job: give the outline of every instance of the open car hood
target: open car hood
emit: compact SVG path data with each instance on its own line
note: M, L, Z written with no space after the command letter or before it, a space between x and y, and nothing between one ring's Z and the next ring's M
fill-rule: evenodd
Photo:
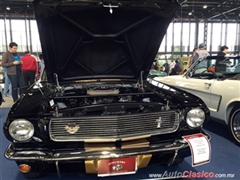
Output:
M35 17L37 21L42 49L44 59L47 73L48 81L53 83L54 79L53 74L57 73L60 82L64 81L84 79L108 78L121 79L139 79L142 71L143 78L146 78L169 24L173 17L175 12L179 6L178 2L174 0L122 0L116 1L94 0L34 0Z

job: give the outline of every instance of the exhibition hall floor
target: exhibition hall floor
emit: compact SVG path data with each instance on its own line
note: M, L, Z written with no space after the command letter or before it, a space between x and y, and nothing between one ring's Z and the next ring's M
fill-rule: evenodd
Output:
M201 166L193 167L191 166L192 160L189 156L183 163L178 166L171 167L156 165L150 166L146 168L138 170L136 174L132 175L128 175L112 177L102 178L98 178L97 175L75 174L62 174L61 180L94 180L98 179L105 180L125 180L156 179L152 176L156 176L159 174L176 173L183 173L184 171L193 172L208 172L208 173L212 172L216 177L212 179L233 180L240 180L240 147L236 146L231 140L230 134L226 126L215 122L210 122L206 127L205 125L205 130L210 134L212 138L211 142L212 154L210 163ZM4 152L8 145L9 145L9 141L5 137L2 131L2 126L6 116L10 108L4 107L0 107L0 113L1 125L0 127L1 131L0 140L1 146L0 155L0 180L23 180L25 179L19 171L17 166L15 162L7 160L4 156ZM38 179L45 180L59 180L57 174L49 174ZM232 174L231 177L223 177L228 174ZM192 178L195 179L204 179L202 178Z

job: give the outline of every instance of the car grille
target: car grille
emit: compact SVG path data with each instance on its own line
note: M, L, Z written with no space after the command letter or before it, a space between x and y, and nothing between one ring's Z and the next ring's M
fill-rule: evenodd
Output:
M159 112L139 114L129 115L120 115L98 116L83 116L79 117L59 118L53 118L50 120L49 129L50 136L53 141L70 141L103 140L119 140L124 138L128 138L140 136L154 135L159 134L171 133L177 130L179 125L179 116L177 112L173 111L166 111L162 112Z

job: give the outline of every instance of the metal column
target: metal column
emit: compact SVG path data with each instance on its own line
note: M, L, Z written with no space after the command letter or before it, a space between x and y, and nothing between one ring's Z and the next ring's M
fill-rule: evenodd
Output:
M10 41L13 42L12 33L12 23L11 19L9 19L10 31Z
M183 23L181 20L181 29L180 34L181 32L180 37L180 55L182 58L182 49L183 41L182 43L183 37Z
M226 23L225 32L225 36L224 45L228 44L227 43L227 31L228 23Z
M203 41L207 46L207 39L208 27L208 23L206 21L204 24L204 37Z
M29 36L30 48L31 53L32 51L32 38L31 27L31 23L29 19L28 22L29 20L28 26L29 24Z
M196 28L195 33L195 47L198 47L199 42L198 38L199 30L199 22L196 22L195 25L195 30Z
M8 49L8 45L7 38L7 34L6 21L6 17L4 15L4 28L5 36L5 40L6 52Z
M188 50L187 54L189 57L190 53L190 48L191 34L191 23L189 20L189 29L188 42L188 47L187 52Z
M238 19L237 27L238 25L238 30L237 31L238 35L237 40L238 38L238 44L237 45L238 49L237 47L238 53L239 56L240 54L240 23Z
M27 50L29 50L28 38L27 27L27 19L25 15L25 28L26 42Z
M222 45L222 41L223 33L223 22L221 20L221 26L220 39L220 47Z
M173 58L174 50L174 23L173 21L172 28L172 46L171 49L172 51L171 54Z
M209 50L211 55L212 53L212 47L213 33L213 23L211 23L211 27L210 38L210 49Z
M168 35L166 34L168 34L166 30L165 37L165 59L167 59L166 55L167 49L167 39Z
M238 18L236 25L236 37L235 41L234 52L238 52L239 54L239 48L240 44L239 43L240 39L239 32L240 34L239 29L240 31L239 26L239 20Z

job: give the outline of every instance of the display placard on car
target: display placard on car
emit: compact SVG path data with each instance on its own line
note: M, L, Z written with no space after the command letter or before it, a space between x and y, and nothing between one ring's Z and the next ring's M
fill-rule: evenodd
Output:
M192 155L192 166L196 166L204 164L210 162L211 151L211 147L208 139L201 133L197 133L199 134L195 134L187 136L183 136L183 137L188 143L190 147Z

